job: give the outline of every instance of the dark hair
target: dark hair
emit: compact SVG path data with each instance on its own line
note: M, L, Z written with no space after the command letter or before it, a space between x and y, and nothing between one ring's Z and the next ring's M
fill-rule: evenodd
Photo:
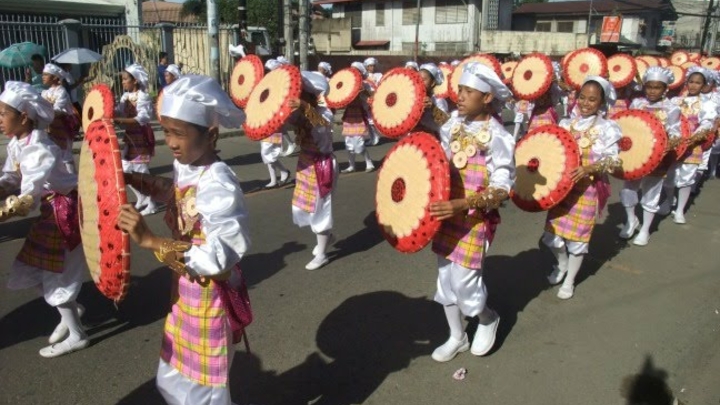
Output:
M602 95L602 104L605 104L606 102L606 96L605 91L602 85L598 82L594 80L590 80L583 84L584 85L580 88L584 87L589 84L592 84L598 87Z
M42 55L38 54L34 54L31 56L31 60L34 61L39 61L44 63L44 57Z
M689 75L687 79L689 80L693 75L698 75L702 78L703 82L703 85L707 85L708 83L706 79L705 75L700 72L693 72L693 73Z
M168 54L167 52L160 52L159 55L159 59L167 58Z

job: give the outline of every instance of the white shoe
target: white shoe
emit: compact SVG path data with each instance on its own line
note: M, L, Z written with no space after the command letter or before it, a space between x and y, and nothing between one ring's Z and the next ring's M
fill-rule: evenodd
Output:
M482 356L488 353L492 348L495 342L497 329L499 324L500 318L497 313L493 311L495 319L490 324L484 325L479 323L471 347L471 353L476 356Z
M686 220L683 213L681 211L677 210L674 212L674 216L673 221L677 224L686 224Z
M644 246L648 245L649 241L649 233L644 232L640 231L633 241L633 244L637 246Z
M286 157L292 155L294 152L296 148L296 144L295 143L291 143L288 145L288 149L284 152L281 154Z
M632 238L632 237L639 226L641 224L636 216L633 219L624 225L619 235L620 238L624 239L628 239Z
M326 255L322 254L324 255L318 255L314 257L312 261L308 263L305 267L308 270L316 270L322 267L328 263L329 263L329 260Z
M369 173L375 170L375 166L371 164L372 165L368 165L365 170L366 173Z
M157 213L157 207L154 202L151 202L145 209L140 212L141 215L144 216L151 215Z
M326 248L331 246L336 242L336 238L334 234L331 234L328 240ZM318 245L316 245L313 250L312 253L314 256L318 256L320 254Z
M556 296L560 299L566 300L572 298L574 294L574 286L568 286L562 285L564 286L561 286Z
M432 354L432 359L439 362L446 362L451 360L458 354L465 351L469 350L470 346L468 339L467 334L463 334L463 338L461 340L457 340L451 337L442 345L435 349Z
M263 187L267 189L274 188L277 186L277 182L271 182L266 185Z
M279 185L285 185L289 179L290 173L289 171L281 171L279 183Z
M47 358L52 358L62 356L62 355L71 353L75 351L81 350L89 346L90 342L88 338L86 337L73 343L69 343L67 339L59 343L48 346L40 350L39 353L42 357Z
M61 321L56 327L48 339L48 343L52 345L62 341L68 336L69 330L66 324ZM82 304L78 304L78 315L79 319L85 312L85 308Z
M564 278L567 273L567 270L563 271L556 265L554 266L553 267L553 271L551 274L547 276L548 282L552 285L556 285L560 283Z
M351 173L355 171L355 168L351 166L347 168L342 170L341 173Z

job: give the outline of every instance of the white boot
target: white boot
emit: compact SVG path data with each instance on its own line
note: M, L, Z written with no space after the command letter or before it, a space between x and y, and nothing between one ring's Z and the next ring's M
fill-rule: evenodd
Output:
M341 173L351 173L355 171L355 153L351 152L348 152L348 162L349 164L347 168L341 171Z
M326 250L332 235L328 232L325 233L320 233L316 234L317 240L317 244L313 251L314 257L312 261L307 264L305 268L308 270L315 270L320 268L327 264L329 260L326 255Z
M628 239L632 238L632 237L639 226L640 222L635 214L635 206L631 207L626 207L627 220L620 233L619 237L623 239Z
M69 302L58 306L57 308L61 315L62 321L68 327L69 336L61 342L45 347L38 352L42 357L49 358L56 357L86 348L90 342L81 325L78 313L78 307L76 302Z
M69 332L68 326L64 323L61 316L60 324L58 324L49 338L48 341L51 345L59 342L65 339ZM77 306L78 318L81 318L85 312L85 307L78 303Z
M691 191L691 187L690 186L684 187L678 189L678 199L677 206L675 210L674 218L674 222L678 224L685 224L686 222L684 215L685 209L690 196Z
M570 254L568 258L568 273L561 287L558 292L557 297L561 299L566 300L572 298L574 294L574 280L580 269L583 261L584 255L578 255Z
M265 188L273 188L277 186L277 178L275 170L273 164L267 164L268 172L269 170L270 181L271 182L266 185L265 184Z
M470 346L467 335L463 330L462 323L462 315L458 305L446 305L444 310L450 331L450 337L445 343L434 350L431 357L436 361L441 362L446 362L451 360L459 353L469 350Z
M366 168L365 172L367 173L371 172L375 170L375 167L370 157L368 150L366 148L363 153L364 159L365 157Z
M640 231L633 241L633 244L637 246L646 246L649 242L649 236L650 228L654 219L655 214L647 211L643 209L643 223Z
M565 246L558 248L550 248L555 257L558 263L554 267L553 272L547 277L550 284L553 285L559 284L563 279L567 273L568 267L568 254Z
M483 311L479 316L479 320L478 327L472 342L471 351L472 354L478 356L482 356L488 353L492 348L495 342L497 329L499 324L500 318L497 313L486 306Z

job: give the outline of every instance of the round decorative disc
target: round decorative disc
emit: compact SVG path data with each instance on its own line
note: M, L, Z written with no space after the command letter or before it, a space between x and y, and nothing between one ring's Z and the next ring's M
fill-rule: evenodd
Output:
M385 136L391 138L399 138L410 132L421 120L424 108L425 88L420 74L412 69L395 68L385 74L377 89L370 103L372 116L376 128Z
M689 54L685 51L679 50L674 52L673 52L670 58L671 65L672 64L678 66L682 66L682 65L690 60Z
M674 77L674 81L668 84L668 88L671 90L677 89L683 86L685 82L685 77L686 71L683 67L675 65L668 65L667 68L673 73Z
M533 53L522 58L515 68L512 78L512 84L515 95L520 99L532 101L538 98L547 92L551 85L555 76L551 60L546 55L538 53Z
M624 87L631 83L635 78L637 74L637 65L634 58L632 56L625 54L616 54L608 59L609 80L613 85L617 89Z
M637 74L639 78L642 78L649 67L650 67L646 61L642 59L638 59L636 58Z
M688 55L689 61L695 62L699 64L701 62L702 56L700 53L696 52L690 52Z
M449 200L450 194L450 168L442 147L435 137L423 132L417 132L404 137L388 153L378 174L376 194L376 215L380 230L387 241L400 252L413 253L422 249L434 238L442 223L433 218L429 212L430 203Z
M649 66L660 66L660 62L656 57L648 55L641 55L643 56L639 56L635 59L639 59L645 61L648 65Z
M607 61L605 56L598 50L591 48L585 48L576 51L569 57L565 66L563 66L563 75L566 83L572 86L577 90L581 88L585 78L590 75L605 77L607 76Z
M229 93L236 106L244 109L254 87L261 81L264 76L264 66L261 59L255 55L248 55L238 60L234 67L230 78L229 87Z
M130 237L116 226L122 204L127 204L127 199L119 144L112 124L102 121L95 121L90 124L81 148L79 162L78 187L80 206L79 210L81 238L86 261L93 280L102 294L116 302L120 302L127 292L130 280Z
M292 112L289 105L290 100L299 98L301 91L301 74L297 67L289 65L284 65L267 74L253 90L245 108L246 120L243 126L246 135L249 139L259 141L279 131Z
M698 63L694 61L690 61L683 63L681 66L686 70L692 67L699 66L699 63Z
M506 84L510 84L511 83L514 71L519 62L517 61L510 61L502 64L501 66L503 82Z
M440 64L439 68L443 74L444 79L442 84L439 85L434 88L434 95L441 98L447 98L450 96L450 92L449 88L450 78L453 71L452 65L444 64Z
M655 58L659 61L659 65L662 67L667 67L671 65L671 64L668 58L662 57L657 57Z
M361 74L357 69L351 67L340 70L333 75L329 82L329 91L325 97L328 107L337 109L345 107L355 99L363 88L363 82Z
M716 57L708 57L701 62L701 66L711 70L718 70L720 67L720 58Z
M112 91L107 85L101 83L93 86L91 90L86 96L83 106L82 117L81 121L84 133L87 134L90 124L93 122L104 119L112 119L114 116L114 111L115 107L114 98Z
M511 197L514 203L520 208L526 211L535 212L549 210L563 200L574 186L571 174L580 164L580 149L572 134L567 130L556 125L545 125L532 130L517 144L515 152L516 170L517 175L514 190Z
M652 113L641 110L627 110L616 113L612 118L621 128L623 137L619 142L620 153L619 157L622 161L622 167L612 175L625 180L637 180L653 172L661 162L664 156L667 143L667 134L661 121Z

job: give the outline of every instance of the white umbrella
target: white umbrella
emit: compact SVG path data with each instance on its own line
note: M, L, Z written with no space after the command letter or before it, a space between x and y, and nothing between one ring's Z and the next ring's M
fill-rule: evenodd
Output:
M96 62L102 59L102 55L91 50L84 48L70 48L66 50L53 57L52 60L57 63L77 64L81 64L90 63Z

